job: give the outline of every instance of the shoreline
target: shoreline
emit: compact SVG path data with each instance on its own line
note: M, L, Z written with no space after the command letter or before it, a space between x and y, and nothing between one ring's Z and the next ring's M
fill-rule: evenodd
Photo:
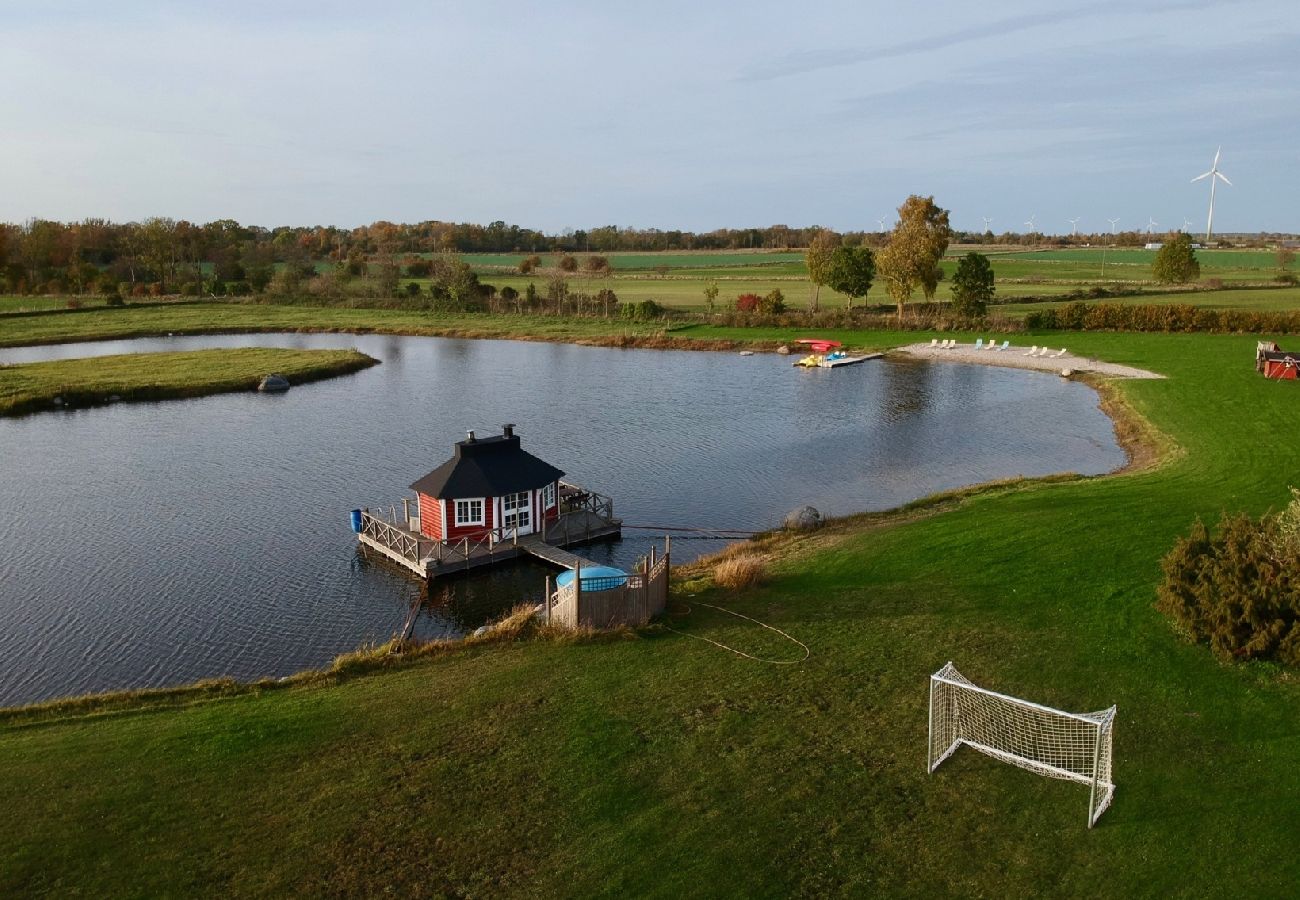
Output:
M1009 345L1005 351L976 349L973 344L959 344L951 349L943 349L921 342L894 348L888 352L903 354L920 359L993 366L1050 372L1060 375L1067 373L1091 373L1103 376L1136 379L1165 379L1164 375L1146 370L1067 353L1062 356L1052 355L1043 357L1026 355L1031 348Z

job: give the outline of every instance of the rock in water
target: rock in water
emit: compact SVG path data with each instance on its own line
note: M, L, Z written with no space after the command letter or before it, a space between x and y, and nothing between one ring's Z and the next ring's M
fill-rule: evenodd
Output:
M818 510L811 506L804 506L789 513L784 519L784 528L791 530L810 530L820 527L823 523L823 518Z
M776 353L780 355L789 355L791 351L790 347L786 345L782 345L777 348Z
M257 390L263 392L284 392L290 389L290 384L286 378L281 375L273 373L264 377L259 384Z

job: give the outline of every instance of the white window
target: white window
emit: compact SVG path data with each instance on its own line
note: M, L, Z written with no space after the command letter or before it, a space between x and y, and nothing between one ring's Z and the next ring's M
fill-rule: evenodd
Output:
M484 516L484 499L457 499L455 503L455 526L482 525L486 522Z
M542 491L542 505L544 509L548 509L554 506L556 498L555 493L555 485L553 482L545 485Z

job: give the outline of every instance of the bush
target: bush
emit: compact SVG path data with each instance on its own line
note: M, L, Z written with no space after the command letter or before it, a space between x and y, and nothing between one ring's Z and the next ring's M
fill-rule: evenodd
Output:
M735 304L735 309L740 312L747 313L752 313L759 309L762 299L759 295L752 293L747 293L736 296Z
M125 301L120 294L112 294L107 297L106 301L106 305L110 307L121 307L125 306Z
M762 583L766 576L766 563L761 557L754 555L736 555L723 560L715 566L713 576L716 584L726 589L737 590L752 588Z
M180 288L180 293L182 296L191 297L198 296L201 291L201 286L196 282L184 282Z
M1221 516L1216 537L1198 520L1187 537L1180 538L1163 562L1164 579L1158 590L1157 608L1172 619L1176 627L1193 641L1207 643L1220 659L1273 659L1288 665L1300 665L1300 491L1292 490L1293 500L1282 513L1254 520L1245 515Z
M247 281L236 281L225 284L225 293L231 296L250 296L253 292L253 286Z
M952 291L954 312L961 317L976 318L984 316L987 311L987 304L993 299L995 292L995 279L994 272L986 256L972 251L960 260L953 279Z
M420 296L422 291L421 285L417 282L411 281L406 284L405 289L406 295L411 298L415 298Z
M1190 235L1183 232L1172 236L1164 241L1153 262L1153 277L1159 283L1171 284L1176 283L1186 283L1196 280L1200 274L1200 266L1193 248Z
M759 312L765 315L779 315L785 312L786 308L783 295L779 288L776 288L763 297L758 304L758 308Z
M71 298L66 301L66 308L70 310L75 310L80 309L84 306L81 300L75 298Z

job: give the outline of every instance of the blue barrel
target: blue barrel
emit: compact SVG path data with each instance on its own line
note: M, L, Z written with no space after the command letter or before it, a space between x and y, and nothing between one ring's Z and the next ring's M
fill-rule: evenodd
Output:
M362 517L362 509L353 509L350 514L351 524L352 530L356 533L360 534L363 530Z

